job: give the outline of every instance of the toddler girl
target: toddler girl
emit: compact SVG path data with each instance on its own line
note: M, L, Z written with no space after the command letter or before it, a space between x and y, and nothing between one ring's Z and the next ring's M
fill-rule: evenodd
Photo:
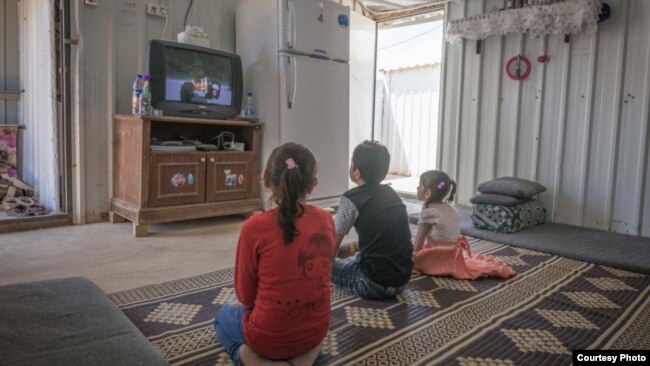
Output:
M474 279L486 276L508 278L514 275L515 271L503 261L481 254L472 255L469 245L465 237L460 235L460 224L456 211L448 202L452 202L456 191L456 184L445 172L432 170L421 174L417 192L418 199L424 201L423 207L418 224L418 228L414 243L413 266L414 270L429 275L450 275L457 279Z
M312 365L317 357L320 346L328 331L330 312L330 283L335 231L331 215L323 210L303 202L317 184L315 158L311 151L296 143L288 143L275 148L267 161L263 177L264 188L271 190L277 207L249 219L242 226L237 249L234 284L237 297L241 305L224 305L219 311L215 320L215 330L218 337L236 364L255 365L279 364L290 365Z

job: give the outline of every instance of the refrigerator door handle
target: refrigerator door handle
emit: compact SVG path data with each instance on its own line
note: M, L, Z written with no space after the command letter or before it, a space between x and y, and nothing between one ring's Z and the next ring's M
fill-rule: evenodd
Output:
M289 21L289 26L288 24L289 32L287 40L288 42L287 46L290 50L294 48L296 40L296 30L295 23L296 19L295 6L294 1L290 0L288 1Z
M293 85L291 91L291 96L290 96L288 108L292 110L295 105L295 101L297 89L297 59L294 57L290 57L292 68L292 79Z

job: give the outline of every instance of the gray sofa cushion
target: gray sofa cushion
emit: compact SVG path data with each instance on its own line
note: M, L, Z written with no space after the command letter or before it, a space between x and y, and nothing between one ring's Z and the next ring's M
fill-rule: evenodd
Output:
M530 198L537 194L546 191L545 187L535 182L519 178L511 177L502 177L479 184L477 189L480 193L504 195L519 198Z
M473 197L469 199L472 204L488 204L506 206L513 206L521 204L527 201L527 198L518 198L510 196L484 193L480 193Z
M111 302L92 281L82 278L64 278L53 280L20 284L0 287L0 364L21 365L169 365L157 350L128 319L115 304Z

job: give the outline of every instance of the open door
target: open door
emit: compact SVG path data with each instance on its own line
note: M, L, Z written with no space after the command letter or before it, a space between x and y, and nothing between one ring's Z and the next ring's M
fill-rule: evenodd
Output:
M350 59L349 63L350 71L350 91L349 102L350 110L349 152L350 157L355 147L365 140L373 140L374 101L376 49L377 23L373 20L351 10L350 16Z
M420 173L437 168L437 149L439 124L438 117L441 84L442 56L444 27L443 10L381 22L378 26L377 73L375 128L375 139L386 145L391 155L388 180L398 193L415 196Z
M0 211L0 232L49 226L70 222L68 216L60 214L62 208L59 177L60 169L57 146L60 140L56 133L60 130L57 124L57 100L60 91L56 87L57 75L56 48L52 39L61 39L61 34L57 26L58 2L35 0L0 0L0 27L4 40L0 45L0 125L19 125L23 127L17 140L13 141L15 153L19 157L16 171L18 178L39 193L30 197L32 202L23 205L39 204L46 207L45 211L41 206L21 207L6 213ZM24 194L21 190L18 195Z

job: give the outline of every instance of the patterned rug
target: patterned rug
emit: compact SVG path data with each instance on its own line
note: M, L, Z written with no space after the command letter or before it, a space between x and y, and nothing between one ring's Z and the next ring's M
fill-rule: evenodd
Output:
M644 275L480 240L471 240L472 251L493 255L512 265L519 274L510 280L482 279L474 281L462 281L444 277L414 276L397 300L385 302L360 300L338 289L333 288L331 325L317 361L318 365L541 365L570 365L572 349L650 349L650 277ZM111 298L173 365L231 365L223 346L216 342L212 324L214 316L221 305L236 301L232 281L233 271L229 269L190 278L112 294Z

